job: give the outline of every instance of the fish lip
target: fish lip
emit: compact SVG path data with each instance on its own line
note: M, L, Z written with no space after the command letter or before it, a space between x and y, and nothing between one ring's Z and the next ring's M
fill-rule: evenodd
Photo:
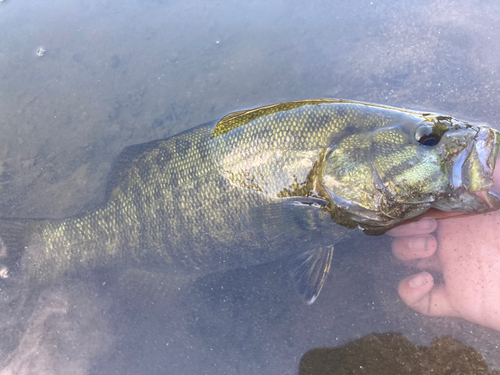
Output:
M471 142L459 153L454 162L452 172L452 185L455 190L463 187L467 190L470 190L463 184L464 178L464 165L471 156L474 151L477 153L477 159L481 164L483 169L489 177L489 183L484 187L489 188L493 185L492 177L498 152L498 148L499 132L491 128L483 126L479 126L475 135ZM494 140L489 139L493 133Z
M500 208L500 193L499 193L493 189L485 189L475 192L474 191L474 195L480 199L487 206L488 210L488 211L492 211L497 210Z
M477 132L472 141L457 157L453 166L452 184L455 191L462 191L462 193L468 193L477 198L483 203L486 211L492 211L500 208L500 191L494 189L494 172L496 161L498 156L499 148L500 133L496 130L485 126L479 126ZM481 164L485 175L482 188L478 190L469 190L464 184L464 175L467 171L464 169L464 165L475 150L477 154L477 159Z

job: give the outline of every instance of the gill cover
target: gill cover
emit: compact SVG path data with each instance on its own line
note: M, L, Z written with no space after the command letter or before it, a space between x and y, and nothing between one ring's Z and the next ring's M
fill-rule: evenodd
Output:
M376 234L382 233L397 223L418 215L433 207L443 210L471 213L485 212L500 208L499 200L494 192L488 190L493 186L492 175L498 151L499 132L486 126L474 126L447 116L410 112L397 123L375 129L365 133L354 133L331 145L328 159L325 164L324 185L331 203L346 219L357 223L369 233Z

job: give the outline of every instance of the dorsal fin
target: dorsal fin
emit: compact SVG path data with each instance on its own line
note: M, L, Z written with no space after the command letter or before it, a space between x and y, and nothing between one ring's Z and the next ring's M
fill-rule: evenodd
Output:
M107 201L109 199L114 188L122 183L123 179L127 176L127 173L136 160L139 160L141 156L159 147L160 143L165 142L167 139L155 140L150 142L129 146L123 149L121 153L117 156L112 164L107 183L105 196Z
M139 160L147 156L147 154L161 147L163 152L161 155L163 158L161 162L164 162L169 159L167 147L162 147L162 144L169 142L174 137L180 143L178 148L181 153L182 142L178 136L195 131L204 127L208 128L207 131L207 138L210 133L209 129L215 125L216 121L210 121L177 134L175 136L134 145L129 146L123 149L121 153L116 157L112 164L107 183L105 197L106 201L110 198L113 191L117 186L121 185L133 165Z
M244 125L258 118L279 112L295 109L305 105L317 105L325 103L341 103L345 101L341 99L315 99L309 100L293 101L270 105L249 110L245 110L231 113L222 118L217 124L211 136L211 139L226 133L233 129Z

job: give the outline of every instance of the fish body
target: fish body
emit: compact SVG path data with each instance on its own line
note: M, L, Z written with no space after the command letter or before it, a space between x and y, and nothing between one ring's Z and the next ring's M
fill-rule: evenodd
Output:
M117 264L176 274L184 274L193 279L208 273L267 262L292 255L291 273L307 301L312 302L317 296L328 273L335 243L348 238L356 227L370 234L380 234L405 220L423 213L431 207L466 212L486 212L500 207L499 200L490 190L499 141L498 132L486 126L474 126L447 116L350 101L321 99L283 103L227 115L221 120L205 124L170 138L129 147L122 152L113 166L104 203L93 209L72 217L57 220L5 221L0 228L3 244L11 255L2 262L28 277L37 284L43 284L79 267L94 267Z

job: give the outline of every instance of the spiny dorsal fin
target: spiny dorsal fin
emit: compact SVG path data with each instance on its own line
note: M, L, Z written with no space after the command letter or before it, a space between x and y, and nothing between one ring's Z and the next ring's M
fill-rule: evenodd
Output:
M331 99L314 99L312 100L306 100L285 102L257 108L249 110L245 110L231 113L222 118L217 124L211 136L212 139L228 132L236 128L244 125L258 118L279 112L295 109L305 105L317 105L325 103L339 103L344 101L341 99L337 100Z

